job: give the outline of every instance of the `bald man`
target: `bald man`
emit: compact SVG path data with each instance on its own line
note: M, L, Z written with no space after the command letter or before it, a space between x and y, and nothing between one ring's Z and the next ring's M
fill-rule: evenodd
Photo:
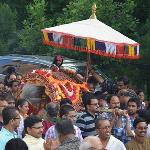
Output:
M100 140L97 136L89 136L87 137L86 137L80 145L79 150L86 150L90 149L101 150L103 149L103 146Z

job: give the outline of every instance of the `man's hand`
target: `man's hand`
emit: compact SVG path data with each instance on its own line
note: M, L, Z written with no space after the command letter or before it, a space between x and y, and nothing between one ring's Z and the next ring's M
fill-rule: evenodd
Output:
M119 109L120 108L115 108L114 110L115 116L121 116L123 114L123 110Z
M129 117L127 110L123 110L123 114L121 114L127 118L128 121Z
M43 144L45 150L55 150L59 145L59 141L57 140L47 139Z

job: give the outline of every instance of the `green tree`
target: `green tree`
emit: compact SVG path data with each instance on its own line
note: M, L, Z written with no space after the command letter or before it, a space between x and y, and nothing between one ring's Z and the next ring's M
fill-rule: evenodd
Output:
M134 14L136 17L137 18L140 20L140 23L145 23L149 17L150 20L150 1L148 0L134 0L136 4L136 6Z
M72 0L63 10L62 16L57 19L58 23L58 24L67 23L68 23L85 19L87 19L90 17L91 13L91 7L94 2L95 2L97 6L97 10L96 14L98 19L103 22L115 29L127 35L129 36L127 37L132 37L136 33L135 31L138 20L133 17L133 14L135 6L134 0L126 0L126 2L114 2L114 0Z
M141 28L139 41L141 45L141 59L139 61L139 65L140 63L139 67L141 64L140 72L139 76L141 77L138 77L143 79L141 81L140 79L142 86L143 84L143 90L144 88L147 94L148 98L150 98L150 81L149 83L150 77L150 52L149 48L150 48L150 21L148 18L143 26L141 23Z
M6 4L0 4L0 54L2 54L7 53L10 48L11 50L11 47L15 41L14 36L15 38L16 30L16 20L17 22L16 16L16 12L11 10L9 6Z
M56 21L57 19L62 13L63 8L65 8L67 4L70 4L68 3L72 0L57 0L57 3L56 0L46 0L47 4L46 11L46 15L47 17L52 19L54 25L55 23L56 25Z
M15 9L17 13L17 19L18 17L17 22L17 28L20 29L22 28L22 23L26 16L26 10L25 9L27 4L33 0L0 0L1 3L5 3L9 5L9 6L13 11Z
M33 0L33 3L29 4L26 8L27 10L27 14L28 18L23 21L23 30L20 31L18 35L19 35L20 43L20 47L24 48L27 52L32 54L43 53L47 52L49 48L44 46L43 47L42 40L42 34L41 29L42 29L51 25L51 20L47 21L45 17L45 9L46 5L44 0Z

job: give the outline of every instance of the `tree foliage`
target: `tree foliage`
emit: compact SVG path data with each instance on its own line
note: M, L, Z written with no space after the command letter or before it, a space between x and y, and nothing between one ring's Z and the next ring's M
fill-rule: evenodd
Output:
M86 58L86 54L72 51L68 50L56 49L46 46L42 44L42 34L41 29L48 27L57 25L67 23L88 19L90 17L92 4L95 2L97 5L97 11L96 15L99 20L110 26L118 31L140 43L140 49L141 59L133 61L134 60L119 60L101 57L95 55L91 55L94 64L103 69L110 77L114 78L117 76L127 75L131 79L132 83L137 85L139 88L143 88L148 96L148 91L150 96L150 81L149 83L150 75L150 50L149 52L150 42L150 1L148 0L56 0L0 0L0 53L3 54L7 52L11 52L14 47L20 49L26 50L30 54L39 54L50 53L50 55L55 53L59 53L69 57L78 58L85 60ZM15 35L17 26L17 30L18 36ZM19 36L19 44L17 44L18 40Z
M91 13L91 7L94 2L96 3L97 7L97 13L96 11L97 17L98 19L103 22L115 29L129 36L129 37L136 33L135 31L136 27L138 21L133 16L135 5L133 0L128 0L125 2L115 2L112 0L73 0L63 9L63 13L57 20L57 22L60 24L64 23L68 23L85 19L87 19L90 17Z
M10 49L13 44L15 40L16 27L16 23L17 19L16 16L16 12L11 10L9 6L6 4L0 4L0 49L1 53L6 53Z
M42 34L41 29L45 28L46 27L50 26L51 22L50 20L48 21L46 20L45 15L45 9L46 5L44 0L34 0L33 3L30 4L26 6L28 18L23 21L23 29L19 32L20 46L29 52L33 53L32 54L44 52L45 49L42 47L44 47L42 43Z

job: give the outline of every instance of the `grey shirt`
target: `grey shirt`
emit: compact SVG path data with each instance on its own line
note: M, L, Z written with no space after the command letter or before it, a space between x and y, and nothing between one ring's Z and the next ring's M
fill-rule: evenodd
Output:
M78 139L78 138L75 137L71 139L67 139L62 143L61 144L56 150L79 150L80 142Z

